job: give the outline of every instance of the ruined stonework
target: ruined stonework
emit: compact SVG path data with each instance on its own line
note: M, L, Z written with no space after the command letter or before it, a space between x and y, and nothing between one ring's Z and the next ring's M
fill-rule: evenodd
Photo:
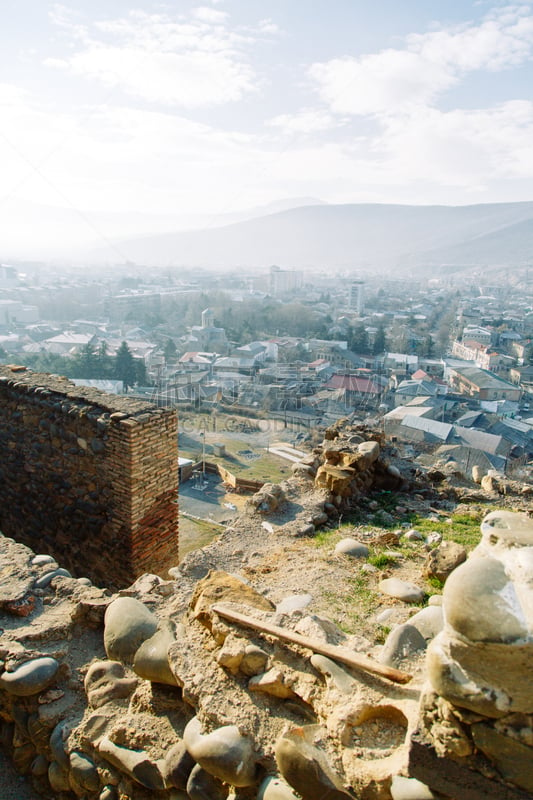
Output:
M533 796L533 583L533 523L528 515L499 510L487 515L482 524L482 540L466 561L454 570L446 582L443 594L444 627L428 648L427 662L428 682L421 701L421 731L412 753L413 768L418 777L426 780L437 789L448 792L458 785L462 786L464 800L506 799ZM519 789L515 792L491 785L494 771ZM439 771L438 761L446 758L454 764ZM472 766L482 774L472 773Z
M0 530L39 552L48 552L74 574L87 575L97 583L112 587L125 586L144 572L164 572L178 558L178 522L177 421L175 410L159 409L149 403L76 386L65 378L0 366Z

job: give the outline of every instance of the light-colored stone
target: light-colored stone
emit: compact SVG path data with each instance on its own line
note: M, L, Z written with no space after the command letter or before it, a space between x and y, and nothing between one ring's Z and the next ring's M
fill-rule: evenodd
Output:
M104 621L104 645L109 658L130 665L133 661L136 652L142 643L151 637L157 631L157 620L144 604L132 597L119 597L110 604L106 611Z
M119 661L96 661L89 668L83 681L89 704L93 708L97 708L111 701L129 697L137 686L137 680Z
M396 666L417 652L425 650L427 646L426 641L417 628L408 623L395 627L389 634L378 657L379 662L391 666Z
M348 555L357 558L367 558L369 554L369 548L364 544L350 537L347 537L340 540L335 547L335 553L338 554Z
M53 564L57 566L55 559L50 555L46 554L38 554L33 557L31 563L35 566L40 566Z
M505 546L513 548L517 546L524 547L533 547L533 521L527 514L501 510L489 513L481 523L483 549L496 547L500 549Z
M71 573L67 570L63 568L56 568L46 573L36 580L34 584L34 588L39 589L43 589L49 586L49 585L53 579L60 576L65 577L72 578Z
M312 665L326 680L330 685L343 694L350 695L353 691L355 681L351 675L336 662L320 654L312 654L310 661Z
M475 745L494 764L504 779L518 786L528 792L533 794L533 748L500 733L490 726L484 723L475 723L471 728Z
M482 489L486 492L490 494L496 494L499 488L499 484L498 480L494 476L487 474L482 477L480 483Z
M134 656L133 667L134 672L142 678L153 682L176 686L177 682L175 677L170 668L168 658L168 649L175 640L175 630L172 621L165 620L160 623L155 633L141 644Z
M424 541L424 537L418 530L414 529L410 529L405 532L403 538L407 541Z
M245 654L246 640L240 637L230 634L225 639L223 644L216 657L217 663L221 666L227 669L233 674L237 674L238 671Z
M115 744L105 735L98 744L98 750L101 756L141 785L153 791L161 791L164 787L164 781L159 764L149 757L147 752L140 750L133 750Z
M248 677L260 674L265 671L268 660L268 653L257 645L249 644L245 648L244 655L240 664L239 669L242 674Z
M290 786L281 778L272 776L267 776L260 785L257 796L257 800L300 800L294 792Z
M313 601L313 596L307 592L303 594L289 595L286 597L276 605L276 612L289 614L296 610L300 610L307 607Z
M87 754L76 751L70 752L70 774L69 779L72 787L79 797L87 793L95 793L100 787L100 781L96 765L92 759Z
M429 788L429 787L416 779L399 776L394 776L391 783L391 792L392 800L434 800L435 796Z
M54 681L59 669L59 662L55 659L51 657L42 657L34 659L28 661L15 668L12 672L3 672L0 676L0 688L12 695L19 696L28 696L37 694L49 686Z
M376 462L379 457L380 451L379 443L374 441L365 441L358 445L357 450L360 459L359 463L361 469L368 469L372 464Z
M386 595L407 603L417 603L422 601L425 596L424 590L412 583L395 578L387 578L379 583L379 591Z
M484 472L483 468L478 465L474 465L472 468L472 479L477 485L481 484L482 479L486 473Z
M184 731L183 738L187 750L195 761L210 774L234 786L243 787L254 785L256 777L256 760L252 742L248 737L241 734L237 726L231 725L221 727L207 734L203 734L201 724L195 716L187 725Z
M444 625L444 617L441 605L429 605L415 614L409 619L409 624L417 629L426 640L433 639L442 629Z
M437 606L442 607L443 603L443 598L442 594L434 594L429 597L428 602L428 606Z
M303 800L317 800L317 798L326 798L330 800L353 800L353 796L345 790L339 778L333 770L326 757L324 752L312 744L315 725L288 731L278 738L275 748L276 763L280 772L287 783L300 794Z
M243 604L267 611L275 611L274 605L250 586L234 576L222 571L215 571L211 570L206 577L197 583L190 604L196 618L210 629L212 624L212 618L211 605L218 603L234 603Z
M427 576L431 578L435 578L443 583L447 580L450 574L461 564L466 560L467 554L466 550L463 546L451 541L443 541L440 545L431 551L428 555L425 571Z
M524 681L524 675L533 675L533 642L507 644L500 642L471 642L463 636L455 636L445 628L429 645L426 664L429 681L436 693L455 705L489 717L497 718L511 712L533 713L533 695L529 681Z
M275 697L286 699L297 696L291 687L293 685L287 679L283 671L277 667L274 667L267 672L251 678L248 684L250 691L260 692Z
M444 611L447 623L459 633L474 642L510 642L522 639L528 636L528 627L515 586L506 573L503 563L497 558L472 558L457 568L449 577L445 587L444 598Z

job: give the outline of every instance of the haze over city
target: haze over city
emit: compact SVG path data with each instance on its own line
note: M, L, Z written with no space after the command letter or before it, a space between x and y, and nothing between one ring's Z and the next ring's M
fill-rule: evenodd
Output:
M533 100L532 95L533 11L528 1L515 5L496 2L366 2L346 0L260 3L255 0L214 0L210 3L104 2L53 3L30 0L5 0L2 36L0 97L2 258L73 256L107 250L110 258L121 260L120 239L139 235L216 226L257 215L309 204L379 203L467 205L533 199Z

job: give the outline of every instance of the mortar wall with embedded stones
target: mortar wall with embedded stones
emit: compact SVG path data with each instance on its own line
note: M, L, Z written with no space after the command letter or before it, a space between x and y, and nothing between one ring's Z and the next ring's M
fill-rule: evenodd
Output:
M115 396L87 387L79 387L62 377L1 366L0 374L0 528L6 534L40 552L50 553L74 574L88 575L94 582L109 586L125 586L144 572L164 572L178 558L178 504L177 417L174 409L159 409L152 404L127 397Z

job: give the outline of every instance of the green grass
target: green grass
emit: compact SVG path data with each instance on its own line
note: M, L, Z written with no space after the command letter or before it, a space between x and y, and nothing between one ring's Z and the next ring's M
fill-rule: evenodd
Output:
M341 539L349 536L353 536L354 533L353 529L355 525L351 522L346 522L332 529L322 529L313 537L312 542L313 545L320 548L333 546Z
M379 624L377 628L376 635L376 644L384 644L389 633L390 633L391 629L389 626Z
M206 443L206 460L212 463L220 464L234 474L250 480L255 480L265 482L278 483L290 476L292 463L265 451L260 440L252 434L248 438L243 433L242 438L233 436L226 436L224 432L215 434L209 432ZM199 435L186 433L179 436L179 455L196 460L200 460L202 456L202 440ZM224 444L226 448L226 456L220 457L213 454L213 442ZM250 450L259 455L257 459L249 460L239 455L239 451Z
M484 511L473 511L470 513L464 513L452 514L451 521L437 521L416 515L412 515L409 520L409 524L421 533L426 535L434 531L440 533L444 539L453 541L464 546L469 551L475 547L479 542L481 538L480 524L485 513Z
M430 591L431 594L438 594L442 593L442 588L443 590L444 585L443 581L436 577L430 577L426 579L426 583L435 591Z
M392 514L396 513L395 509L398 505L402 506L403 504L400 496L394 492L384 490L380 492L372 494L372 499L379 503L380 509Z
M181 561L188 552L206 546L223 531L222 527L215 525L203 520L194 520L180 513L179 522L179 556Z
M380 569L389 565L397 563L397 558L391 555L384 552L379 552L369 556L368 563L377 568Z
M323 595L330 605L334 613L333 620L337 626L347 634L360 633L363 626L367 625L370 617L379 602L379 594L369 587L369 579L365 573L361 573L348 580L337 590L324 590Z

